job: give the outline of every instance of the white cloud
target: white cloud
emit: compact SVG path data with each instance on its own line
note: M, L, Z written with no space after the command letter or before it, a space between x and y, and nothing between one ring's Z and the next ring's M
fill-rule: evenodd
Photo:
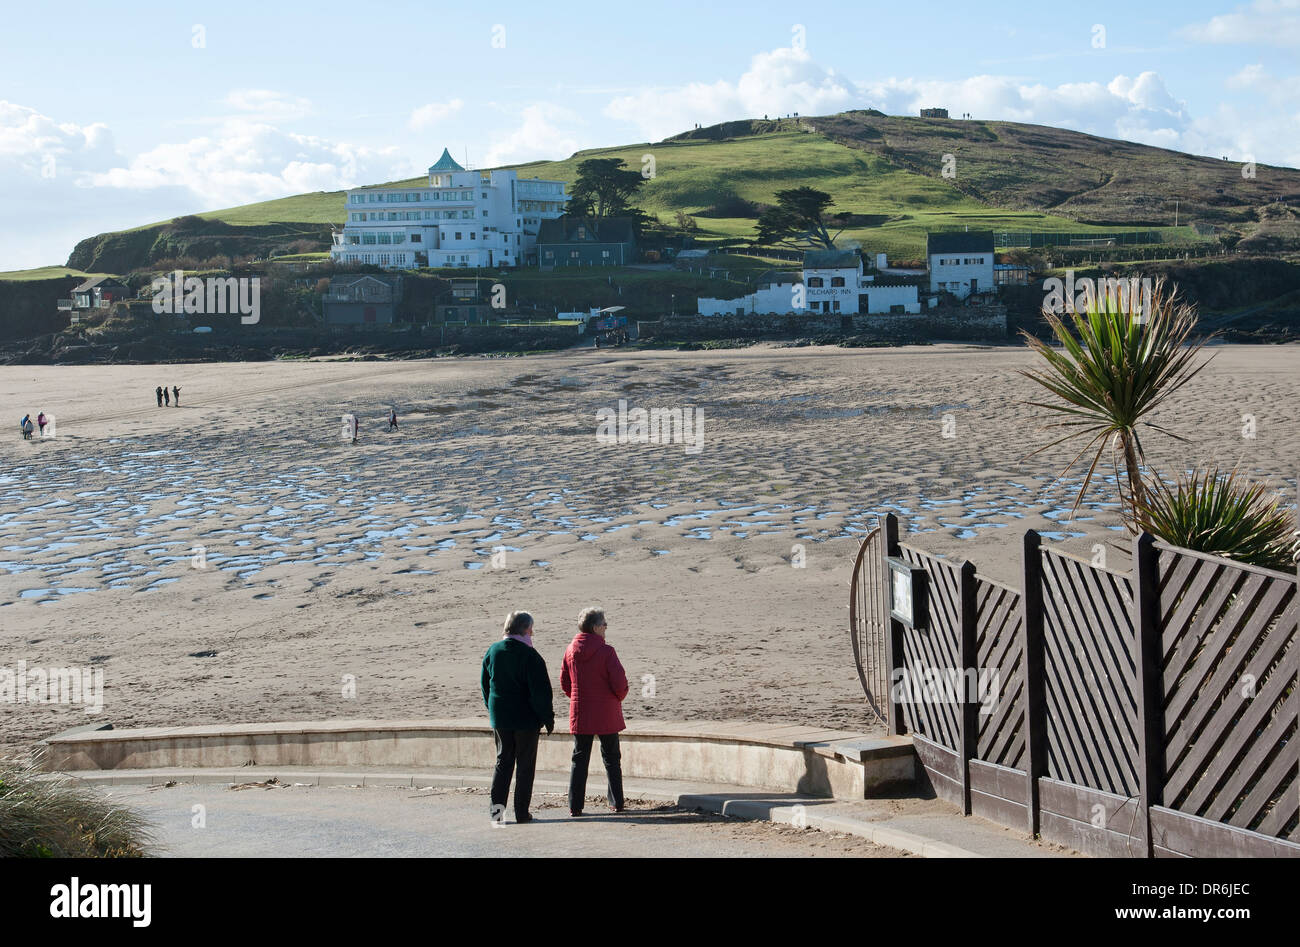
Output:
M161 144L130 159L123 165L89 176L92 186L137 189L182 187L194 195L197 208L211 209L277 198L305 191L328 190L399 176L409 171L408 162L397 154L396 148L372 149L286 132L259 121L228 120L210 134L187 141Z
M242 89L232 91L226 96L225 104L241 113L247 113L257 117L260 121L289 121L307 116L311 111L311 103L308 99L266 89Z
M413 110L408 121L408 127L413 130L417 130L428 127L446 119L460 111L464 104L461 99L457 98L445 103L430 103L419 107Z
M1240 7L1233 13L1216 16L1204 23L1190 25L1180 31L1184 37L1195 42L1215 44L1251 44L1295 48L1300 48L1300 0L1256 0L1251 5Z
M794 112L811 115L840 111L858 104L860 97L856 85L814 62L805 49L784 47L754 55L748 70L733 83L722 79L712 83L694 82L681 87L650 89L632 95L615 98L604 109L604 115L632 123L649 141L657 141L700 124L707 125L733 119L766 115L774 117Z
M522 108L520 125L512 131L491 141L481 166L490 167L543 159L553 160L567 157L584 146L582 142L582 120L578 114L568 109L549 103L536 103Z

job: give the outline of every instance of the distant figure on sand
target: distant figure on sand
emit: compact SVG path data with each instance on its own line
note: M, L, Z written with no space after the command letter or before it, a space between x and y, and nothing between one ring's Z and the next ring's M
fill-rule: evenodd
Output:
M390 408L389 427L390 432L398 428L398 422L395 408Z
M25 414L20 422L20 429L25 440L32 440L33 425L29 414Z
M544 660L532 645L533 619L528 612L513 612L506 618L502 639L488 648L482 663L481 687L496 745L497 755L491 790L491 817L494 822L503 822L513 772L515 779L514 808L517 823L533 821L529 812L540 728L544 726L549 735L555 729L551 684Z
M352 443L356 444L358 440L359 428L359 421L355 414L351 416L352 434Z
M173 386L172 390L173 394L174 405L179 407L179 402L180 390L179 386Z
M167 406L170 406L170 394L168 389L163 385L162 391L164 402Z
M48 422L46 416L43 411L38 414L37 423L40 435L44 438L44 430Z
M593 737L598 736L607 777L607 801L612 812L624 811L619 733L626 728L620 705L629 691L626 674L613 648L605 640L607 624L603 610L588 607L579 615L579 630L564 654L561 678L562 689L570 699L569 724L574 740L569 787L569 808L572 817L582 816Z
M158 406L163 406L163 396L164 392L162 387L158 386L156 389L156 394Z

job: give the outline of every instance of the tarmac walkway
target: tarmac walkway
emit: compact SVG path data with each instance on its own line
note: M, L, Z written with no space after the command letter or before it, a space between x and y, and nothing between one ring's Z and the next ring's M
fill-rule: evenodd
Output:
M979 818L965 817L942 800L905 797L846 801L722 785L639 778L624 780L628 811L611 814L602 800L589 799L584 817L574 820L566 810L567 773L539 772L535 781L531 825L515 825L512 809L504 826L490 822L486 792L491 775L480 770L397 768L323 768L246 766L233 768L168 768L80 772L73 775L143 813L157 826L161 854L195 857L252 856L313 857L366 856L567 856L682 857L835 855L885 857L907 854L925 857L1058 857L1076 854L1057 846L1045 845ZM701 812L790 826L782 831L727 831L729 820L703 817ZM589 777L589 791L603 791L603 774L596 763ZM840 835L803 834L798 828Z

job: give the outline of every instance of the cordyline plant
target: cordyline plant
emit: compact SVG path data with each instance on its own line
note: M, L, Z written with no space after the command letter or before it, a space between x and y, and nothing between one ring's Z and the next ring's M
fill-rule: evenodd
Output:
M1250 482L1235 469L1225 474L1215 468L1189 471L1170 485L1157 476L1148 477L1144 503L1137 512L1138 526L1171 544L1283 572L1293 567L1293 516L1277 496L1267 491L1263 484Z
M1046 427L1069 430L1065 435L1031 453L1029 457L1074 439L1088 439L1060 474L1064 476L1082 456L1093 450L1090 466L1069 515L1076 513L1109 442L1118 456L1115 467L1124 467L1119 483L1122 516L1130 532L1137 532L1137 510L1146 502L1141 466L1145 457L1138 431L1140 424L1179 440L1186 439L1146 419L1151 413L1202 370L1210 359L1198 362L1197 356L1205 341L1187 342L1196 322L1196 309L1178 300L1175 292L1160 278L1145 298L1103 283L1103 291L1089 295L1085 309L1061 316L1045 306L1043 312L1060 349L1021 330L1030 348L1044 358L1046 368L1021 372L1057 397L1053 402L1027 402L1062 417Z

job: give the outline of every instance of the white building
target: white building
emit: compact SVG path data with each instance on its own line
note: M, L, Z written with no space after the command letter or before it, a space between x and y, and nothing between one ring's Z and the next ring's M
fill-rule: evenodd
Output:
M930 276L930 291L935 292L948 292L962 299L974 293L994 291L994 240L992 232L972 232L931 233L927 238L927 254Z
M514 267L529 261L536 253L536 240L541 221L562 216L567 200L564 182L518 177L514 170L466 171L445 150L437 163L428 169L428 186L373 186L350 189L346 196L347 217L343 231L335 234L330 259L343 263L369 263L391 268L438 267Z
M809 251L805 253L802 272L767 271L756 282L756 291L738 299L729 300L699 298L697 310L700 315L726 315L824 313L849 315L898 312L919 313L921 309L916 285L911 283L886 283L877 281L874 274L864 273L860 254L855 250L840 251Z

